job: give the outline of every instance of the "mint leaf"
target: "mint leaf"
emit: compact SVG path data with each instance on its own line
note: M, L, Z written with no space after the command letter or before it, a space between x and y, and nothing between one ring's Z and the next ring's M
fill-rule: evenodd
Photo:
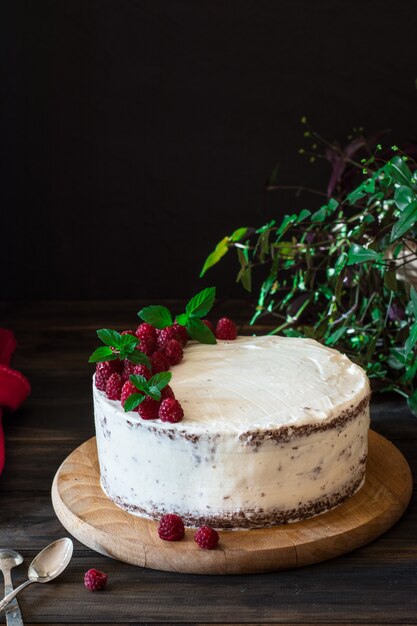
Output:
M162 329L173 324L172 316L170 312L166 307L158 305L152 305L142 309L142 310L138 312L138 316L142 318L146 322L158 329Z
M211 287L203 290L190 299L186 306L186 312L189 316L202 317L206 315L211 309L214 303L215 297L215 287Z
M131 351L128 349L134 349L139 342L139 338L135 336L128 334L121 336L120 349L120 350L124 350Z
M161 398L161 392L158 387L154 386L149 386L147 391L146 394L148 396L157 401L159 401Z
M157 374L156 374L150 378L148 382L149 386L153 386L159 388L157 389L161 390L168 385L172 377L172 373L170 372L161 372Z
M95 350L89 358L90 363L100 362L117 359L118 355L113 352L110 348L106 346L102 346Z
M118 349L123 338L118 332L110 329L101 329L96 331L98 336L101 340L104 343L108 346L111 346Z
M145 398L144 394L134 393L129 396L126 400L124 404L124 408L125 412L131 411L135 409Z
M124 358L126 358L136 364L142 364L151 369L151 364L149 359L146 354L136 349L133 350L133 351L127 354Z
M189 315L186 313L185 313L178 315L176 318L177 323L183 326L186 326L189 319Z
M145 392L143 393L147 393L149 387L148 382L144 376L132 374L129 378L130 382L139 390Z
M186 326L187 329L190 335L193 339L205 344L216 344L216 339L214 335L211 331L200 319L196 318L190 318Z

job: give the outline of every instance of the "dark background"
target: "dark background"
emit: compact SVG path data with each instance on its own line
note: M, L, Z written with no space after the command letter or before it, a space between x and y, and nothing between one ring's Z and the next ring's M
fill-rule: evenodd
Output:
M300 119L304 114L327 138L343 141L354 126L364 126L368 134L387 127L393 131L383 142L401 144L416 139L417 10L414 2L319 0L241 0L237 1L177 0L37 0L2 4L4 35L1 39L3 75L2 156L1 280L4 299L49 298L182 298L209 284L217 284L220 297L245 295L233 282L237 267L232 257L201 280L197 277L205 257L219 239L241 225L259 225L291 208L316 204L316 198L304 195L295 202L291 193L277 193L265 203L262 199L263 182L279 160L281 182L324 187L328 172L325 163L311 164L297 152L305 142Z

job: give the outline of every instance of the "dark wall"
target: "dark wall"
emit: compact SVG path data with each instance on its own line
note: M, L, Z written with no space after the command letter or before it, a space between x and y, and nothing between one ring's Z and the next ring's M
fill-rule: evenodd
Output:
M300 119L303 114L326 136L343 140L353 126L363 125L369 133L391 127L388 145L417 138L417 96L416 7L413 1L355 0L149 0L36 0L2 5L8 37L3 40L5 84L2 152L6 158L1 183L3 189L1 261L3 298L138 298L183 297L205 285L217 283L221 296L243 294L234 284L235 263L230 260L202 281L197 277L204 258L219 238L240 225L257 225L292 206L292 194L277 195L264 206L260 198L265 179L277 161L281 161L281 182L321 186L326 178L326 167L310 164L297 153L303 141ZM305 207L314 201L308 196L301 197Z

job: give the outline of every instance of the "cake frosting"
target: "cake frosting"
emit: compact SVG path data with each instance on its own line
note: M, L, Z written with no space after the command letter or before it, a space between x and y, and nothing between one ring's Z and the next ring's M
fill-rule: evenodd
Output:
M106 494L118 505L134 514L157 519L164 513L178 513L188 525L208 524L218 528L254 528L306 518L338 505L360 488L364 480L369 422L369 382L363 370L338 351L325 347L313 340L272 336L239 337L234 341L218 341L215 346L189 342L180 365L175 366L171 385L185 412L184 420L176 424L153 420L142 420L135 411L126 413L119 401L111 401L93 385L96 431L102 486Z

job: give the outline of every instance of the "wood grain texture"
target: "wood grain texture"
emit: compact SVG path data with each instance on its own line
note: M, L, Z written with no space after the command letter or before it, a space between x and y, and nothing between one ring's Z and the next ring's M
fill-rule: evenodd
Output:
M66 529L80 541L100 553L135 565L168 571L199 574L237 574L263 572L295 568L333 558L368 543L386 531L399 519L409 503L412 490L412 477L407 462L398 450L382 436L369 431L369 451L365 485L357 494L332 511L297 523L247 531L221 531L218 549L210 551L200 550L193 540L194 530L188 529L182 542L162 542L157 535L157 522L131 515L118 507L106 497L100 486L100 478L95 438L90 439L68 456L57 472L52 486L52 501L56 514Z

